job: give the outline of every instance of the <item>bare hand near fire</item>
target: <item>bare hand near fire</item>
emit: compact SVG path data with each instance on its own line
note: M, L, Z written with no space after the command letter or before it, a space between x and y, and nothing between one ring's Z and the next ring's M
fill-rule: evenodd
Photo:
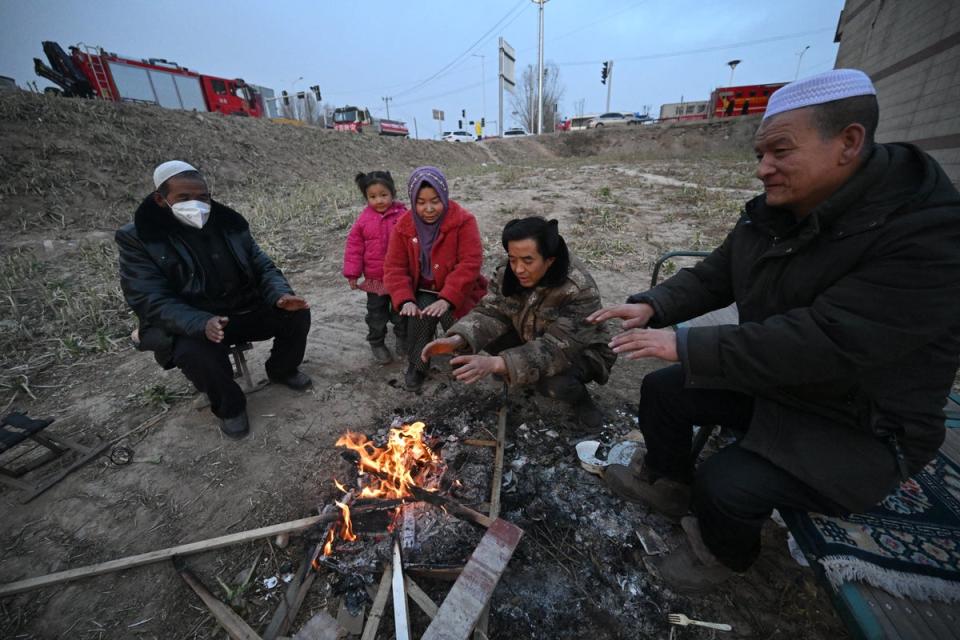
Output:
M407 302L402 305L399 315L405 317L420 317L421 312L415 303L411 302Z
M421 358L423 362L428 362L430 357L437 355L454 353L458 349L465 345L465 341L460 335L455 335L449 337L441 338L428 343L423 349L421 353Z
M358 289L359 285L358 284L358 280L355 278L349 278L348 280L348 284L351 289L354 290Z
M205 335L208 340L215 343L220 343L224 338L224 330L229 321L229 317L215 316L208 320L205 326Z
M281 309L290 312L297 311L303 309L310 309L309 304L303 297L289 294L284 294L276 301L276 306Z
M438 299L423 309L421 313L425 316L439 318L443 316L451 308L451 304L447 301L443 299Z
M504 359L498 356L464 355L451 358L451 364L454 368L453 374L458 381L468 384L474 383L489 375L497 374L506 375L506 367Z
M677 341L675 332L671 330L655 329L633 329L615 335L609 344L614 352L631 360L652 357L661 359L670 362L678 362Z
M616 318L624 320L623 327L625 329L641 328L646 326L655 313L655 311L652 306L646 303L639 303L635 304L624 304L616 305L599 310L587 317L587 322L595 324L611 319Z

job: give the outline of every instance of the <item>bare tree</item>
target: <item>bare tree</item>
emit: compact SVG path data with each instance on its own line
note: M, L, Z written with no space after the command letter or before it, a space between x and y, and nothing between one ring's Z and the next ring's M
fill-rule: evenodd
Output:
M517 113L528 132L534 132L537 120L537 71L533 65L528 65L524 70L512 98L513 110ZM543 120L544 132L551 132L555 130L559 115L557 111L559 104L563 97L565 89L560 78L559 67L553 63L546 63L544 67L543 92Z

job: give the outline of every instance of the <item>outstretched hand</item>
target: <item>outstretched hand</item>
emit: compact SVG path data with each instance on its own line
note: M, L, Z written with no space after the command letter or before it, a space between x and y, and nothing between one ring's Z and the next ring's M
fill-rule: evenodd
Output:
M443 354L449 354L453 353L458 349L465 345L465 341L460 335L456 335L448 337L441 338L428 343L423 349L421 353L421 358L423 362L428 362L430 357Z
M506 365L504 359L498 356L464 355L451 359L451 364L454 368L453 375L459 381L468 384L472 384L490 375L497 374L506 374Z
M628 330L614 336L609 345L614 352L630 360L652 357L661 359L670 362L679 362L676 333L672 330L656 329L641 329Z
M310 309L309 304L303 297L290 294L283 294L276 302L277 307L283 310L291 312L303 309Z
M596 324L615 318L624 320L623 329L629 329L645 327L654 315L655 311L652 306L646 303L639 303L635 304L622 304L604 308L590 314L585 321Z

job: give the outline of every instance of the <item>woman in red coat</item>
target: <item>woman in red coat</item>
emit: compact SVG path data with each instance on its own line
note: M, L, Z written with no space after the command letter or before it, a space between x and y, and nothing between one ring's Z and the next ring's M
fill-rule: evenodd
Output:
M412 209L401 217L391 234L384 266L384 283L394 307L400 309L400 315L409 318L408 337L408 366L405 376L405 388L416 392L422 387L430 364L421 361L420 354L424 346L434 338L438 322L447 330L459 318L469 312L486 293L487 281L480 273L483 256L483 250L477 222L471 213L450 199L447 181L439 169L427 166L416 169L407 183Z

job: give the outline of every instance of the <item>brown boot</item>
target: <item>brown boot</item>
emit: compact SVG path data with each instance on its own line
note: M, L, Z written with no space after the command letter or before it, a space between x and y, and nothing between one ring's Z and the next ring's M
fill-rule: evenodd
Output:
M605 483L614 493L630 501L642 504L676 521L688 513L691 495L691 489L689 485L665 478L659 478L651 483L649 474L643 471L637 472L632 462L630 467L614 464L606 467L604 473Z
M724 583L734 572L719 562L702 540L697 519L692 516L682 518L681 523L687 538L685 543L669 554L660 558L650 558L645 561L648 567L674 590L683 593L702 593Z

